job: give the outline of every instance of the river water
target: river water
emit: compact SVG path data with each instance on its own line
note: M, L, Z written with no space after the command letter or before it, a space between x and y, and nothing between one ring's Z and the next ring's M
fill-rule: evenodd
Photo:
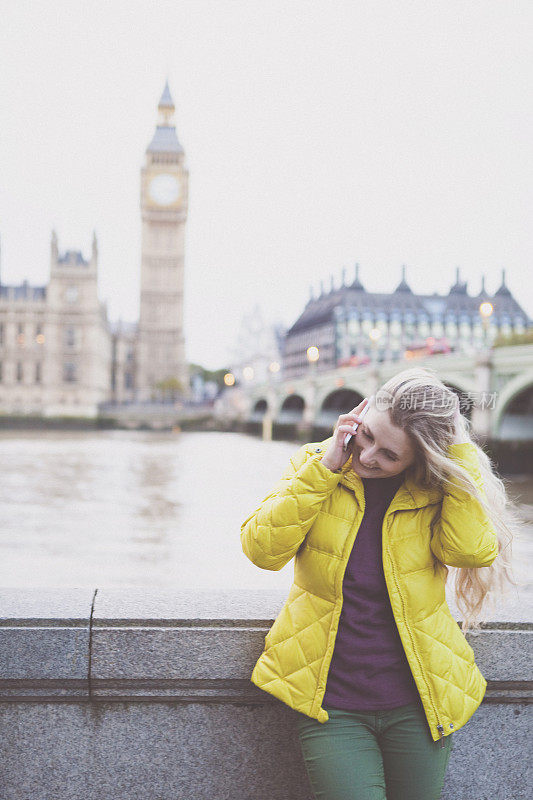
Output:
M258 569L245 558L240 546L240 525L274 485L299 444L288 442L263 442L256 438L234 433L167 433L118 431L82 432L32 431L0 432L0 587L149 587L170 590L288 589L292 578L292 563L277 573ZM533 561L533 476L514 476L509 483L510 493L521 500L521 512L527 523L514 547L520 577L524 578L524 564Z

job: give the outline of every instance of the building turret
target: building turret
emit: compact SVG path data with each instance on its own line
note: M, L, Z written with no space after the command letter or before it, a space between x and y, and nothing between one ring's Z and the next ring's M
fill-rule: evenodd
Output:
M91 263L96 270L98 259L98 249L96 233L93 229L92 249L91 256Z
M164 89L158 105L158 109L160 113L163 126L164 125L169 125L170 121L175 110L175 105L169 89L168 80L166 80Z
M59 253L58 248L58 244L57 233L53 229L51 239L51 266L52 268L57 264Z
M359 279L359 263L355 263L355 277L353 282L351 286L351 289L353 289L357 291L362 291L364 292L365 290L362 284Z
M168 153L183 154L183 148L178 139L175 126L173 123L173 117L175 110L175 106L171 96L167 80L158 106L159 120L153 137L147 149L147 154L155 154Z
M464 295L468 294L467 293L467 282L461 282L460 277L460 270L458 266L456 269L456 281L454 285L450 289L449 295L459 294Z
M494 296L501 297L511 297L511 293L509 289L506 284L506 272L504 268L502 271L502 281L500 286L496 292Z
M485 283L485 275L483 274L481 278L481 288L478 297L480 298L484 298L488 297L488 294L486 290Z
M405 265L402 265L401 280L395 290L395 293L408 293L412 294L412 291L406 281L406 269Z

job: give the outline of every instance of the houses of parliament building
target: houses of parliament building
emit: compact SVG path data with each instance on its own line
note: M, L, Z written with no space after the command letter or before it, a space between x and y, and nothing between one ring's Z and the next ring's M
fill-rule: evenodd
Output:
M26 280L17 286L0 285L0 413L57 416L97 416L99 403L149 402L160 397L165 385L188 391L188 379L184 348L183 320L184 236L188 204L188 176L183 149L178 139L173 119L175 108L167 82L158 106L160 116L141 171L141 219L142 223L140 317L137 324L113 324L108 320L106 305L98 298L98 247L95 234L89 261L78 251L60 252L56 233L52 232L49 282L44 286L31 286Z

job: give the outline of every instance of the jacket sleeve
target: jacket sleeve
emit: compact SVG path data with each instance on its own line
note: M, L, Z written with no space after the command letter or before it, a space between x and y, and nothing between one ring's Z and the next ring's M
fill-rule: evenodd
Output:
M443 563L458 568L474 568L490 566L498 555L498 542L494 527L478 500L464 490L448 485L445 490L440 514L434 523L431 545L432 553ZM448 454L469 472L484 497L485 493L475 446L471 443L451 444Z
M294 556L316 518L323 501L336 488L341 474L334 473L320 463L325 448L321 448L317 453L309 454L303 446L291 460L280 481L260 505L241 525L241 540L243 552L258 567L270 570L280 570Z

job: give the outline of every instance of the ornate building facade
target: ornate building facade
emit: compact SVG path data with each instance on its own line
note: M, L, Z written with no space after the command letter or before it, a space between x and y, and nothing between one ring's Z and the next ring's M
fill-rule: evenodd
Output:
M170 392L188 394L188 378L184 347L183 304L185 228L188 204L188 171L184 163L185 155L172 120L175 108L167 82L158 106L160 118L146 153L145 163L141 171L141 216L142 228L140 318L138 323L110 323L106 306L98 297L98 248L95 234L89 261L78 251L59 252L56 233L52 234L50 276L47 286L30 286L26 280L19 286L0 285L0 413L58 416L96 416L101 403L147 402L167 398Z
M0 286L0 410L5 413L26 414L93 416L98 404L110 395L111 339L105 305L99 301L97 291L98 255L96 237L93 238L91 259L86 261L80 252L70 251L59 255L57 237L53 232L51 246L50 279L47 286L31 286L25 281L19 286Z
M316 368L322 371L349 364L356 366L374 360L380 362L415 357L418 353L459 351L468 352L481 348L500 334L523 333L532 323L506 286L504 271L501 284L493 296L488 294L483 281L480 294L470 295L457 270L456 281L447 295L416 295L407 283L404 267L400 282L391 293L373 293L366 291L359 278L359 269L356 265L355 278L351 284L347 284L344 276L340 287L331 286L329 293L322 288L319 298L311 296L304 310L285 337L283 357L283 377L290 378L305 374L309 367L307 348L314 345L320 351ZM481 304L487 304L489 313L485 318L480 311Z

